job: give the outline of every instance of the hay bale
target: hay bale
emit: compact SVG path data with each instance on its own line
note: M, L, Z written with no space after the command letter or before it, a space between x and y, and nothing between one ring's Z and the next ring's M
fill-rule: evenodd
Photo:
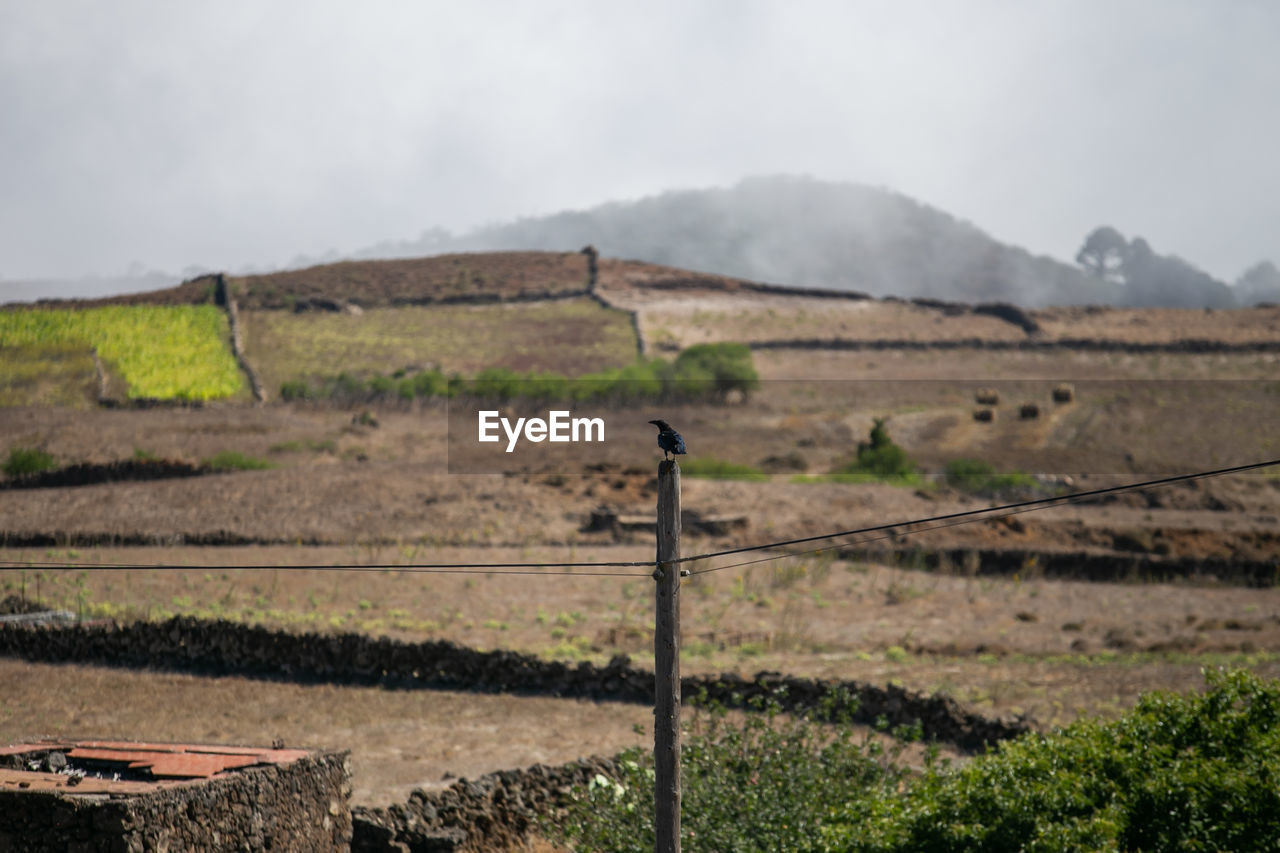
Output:
M975 402L983 406L994 406L999 404L999 394L997 390L993 388L979 388L975 393Z
M1060 383L1052 390L1052 398L1055 403L1063 404L1072 402L1075 397L1074 387L1069 383Z
M973 413L973 417L975 421L991 423L989 422L994 422L996 414L994 409L990 408L978 408Z
M1019 417L1024 420L1039 418L1040 412L1040 407L1035 403L1023 403L1019 409Z

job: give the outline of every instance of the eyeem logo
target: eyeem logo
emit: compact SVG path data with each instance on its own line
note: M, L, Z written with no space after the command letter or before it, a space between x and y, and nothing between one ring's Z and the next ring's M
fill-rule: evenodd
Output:
M537 418L517 418L514 425L497 410L480 410L478 414L478 442L500 442L499 426L506 436L507 444L505 452L511 453L522 435L526 440L536 443L547 441L558 443L604 441L604 418L573 418L568 410L549 410L547 419Z

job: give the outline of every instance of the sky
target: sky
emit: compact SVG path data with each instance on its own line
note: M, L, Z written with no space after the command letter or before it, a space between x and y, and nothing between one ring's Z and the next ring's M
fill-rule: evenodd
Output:
M603 3L581 0L406 2L115 0L0 0L0 302L6 281L161 271L278 269L297 257L349 252L441 227L452 232L673 190L732 185L750 175L793 174L890 188L973 223L997 239L1071 263L1088 230L1106 223L1229 281L1263 258L1280 262L1280 6L1268 0L833 0L695 0Z

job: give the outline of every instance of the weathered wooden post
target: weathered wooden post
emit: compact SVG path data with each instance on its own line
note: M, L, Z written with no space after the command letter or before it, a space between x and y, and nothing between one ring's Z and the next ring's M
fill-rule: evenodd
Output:
M681 748L679 647L680 643L679 595L681 571L678 561L680 554L680 468L674 460L663 460L658 467L657 549L654 644L656 689L654 727L656 852L661 853L680 853L681 788L680 767Z

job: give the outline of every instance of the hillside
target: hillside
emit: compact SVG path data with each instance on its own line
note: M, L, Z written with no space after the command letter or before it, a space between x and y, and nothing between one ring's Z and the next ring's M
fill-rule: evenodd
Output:
M750 178L729 189L686 190L490 227L457 237L431 232L418 241L376 246L362 255L379 256L515 249L559 249L594 244L604 255L793 286L862 291L879 296L924 297L973 302L1004 301L1027 305L1106 303L1114 296L1101 283L1072 266L998 242L973 225L887 189L790 177Z

